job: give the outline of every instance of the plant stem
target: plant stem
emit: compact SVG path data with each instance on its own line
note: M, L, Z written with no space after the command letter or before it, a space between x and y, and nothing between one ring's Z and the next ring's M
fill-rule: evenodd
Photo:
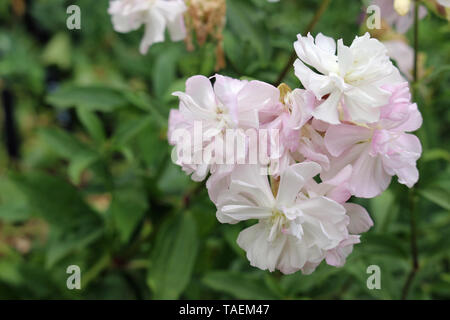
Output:
M412 188L409 193L409 197L408 198L409 202L410 216L410 230L411 234L410 238L411 244L412 266L411 270L407 278L402 291L402 299L406 299L416 274L419 268L418 252L417 241L417 232L415 210L416 212L416 195L415 190L416 189ZM415 0L414 3L414 58L413 81L413 96L415 100L417 96L418 72L418 47L419 39L418 35L419 27L418 11L419 7L419 1Z
M311 32L329 5L331 1L332 0L322 0L322 2L316 12L310 23L308 25L304 33L305 34ZM280 85L283 80L286 76L295 61L296 57L296 53L295 50L293 50L286 65L285 66L282 70L277 79L274 85L276 86Z

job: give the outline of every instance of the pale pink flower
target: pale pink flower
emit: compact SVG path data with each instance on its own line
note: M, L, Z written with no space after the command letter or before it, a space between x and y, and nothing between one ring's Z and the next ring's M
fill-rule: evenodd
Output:
M275 87L260 81L244 81L216 75L214 87L209 79L203 76L196 76L189 78L186 82L186 92L174 92L173 95L178 96L180 100L179 111L172 111L169 120L169 142L174 145L178 156L175 162L182 167L187 174L192 174L192 180L201 181L210 173L219 172L221 176L231 172L233 165L225 165L227 154L220 154L225 150L216 150L214 146L218 139L225 147L225 133L227 129L234 129L239 134L245 135L243 129L259 127L258 110L278 103L279 92ZM190 148L193 157L180 157L185 147L184 135L190 137ZM205 149L212 150L210 159L203 159ZM196 124L201 123L201 132L195 132ZM181 135L173 136L177 129L181 129ZM193 161L185 163L185 159ZM215 159L220 159L216 164ZM201 160L196 162L195 158ZM235 162L241 159L236 158Z
M267 176L261 175L259 165L245 165L237 166L232 174L229 189L224 191L219 197L217 203L217 217L221 223L236 223L243 220L256 219L260 221L241 232L237 241L239 246L245 250L251 265L264 270L273 271L277 269L286 274L302 270L306 273L310 272L312 266L316 265L326 257L328 251L335 249L349 236L347 228L349 220L344 207L335 201L323 196L310 197L304 186L322 170L318 164L311 162L305 162L290 166L281 175L277 196L273 195Z
M308 195L311 197L324 196L333 200L343 205L349 218L349 224L347 228L349 233L348 237L340 242L337 247L327 251L325 257L327 264L338 267L345 265L346 257L353 251L353 245L360 242L360 234L366 232L373 226L373 222L365 208L357 204L351 203L347 203L351 196L350 187L350 181L352 174L352 165L347 165L334 177L319 184L312 179L307 185ZM313 271L313 266L310 267Z
M349 181L351 193L356 196L367 198L375 197L387 188L393 175L397 175L400 183L411 187L418 181L418 172L415 164L421 153L421 145L419 139L414 135L406 133L417 130L421 126L422 118L416 104L410 102L411 98L407 82L399 85L384 87L392 93L389 103L381 108L381 117L377 123L368 125L346 124L335 125L328 128L325 137L325 144L331 156L330 170L321 174L322 179L328 179L333 176L348 164L352 165L352 175Z
M312 93L301 89L296 89L290 92L286 92L281 102L270 107L270 109L264 109L260 111L260 118L262 122L261 128L269 130L278 130L279 136L270 136L269 146L268 147L269 153L276 144L276 149L280 154L271 154L271 160L270 173L278 177L284 170L287 167L295 162L293 155L299 148L301 144L302 129L305 125L312 117L312 111L315 106L315 98Z
M388 41L383 41L383 44L387 47L389 57L396 62L398 67L401 72L406 78L408 81L412 81L412 73L414 62L414 49L403 41L397 40L392 40Z

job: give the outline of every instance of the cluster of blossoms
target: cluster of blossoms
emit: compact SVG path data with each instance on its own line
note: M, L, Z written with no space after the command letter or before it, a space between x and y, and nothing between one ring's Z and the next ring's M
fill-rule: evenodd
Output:
M174 92L180 101L179 108L171 110L168 135L170 144L174 146L174 162L196 181L207 179L206 186L210 197L217 207L217 219L222 223L234 224L244 220L254 219L258 222L240 233L237 242L245 252L252 266L271 271L277 269L286 274L300 270L304 273L311 273L324 260L331 266L342 266L363 232L367 231L374 223L363 206L348 202L352 196L366 198L376 197L387 188L393 175L397 176L399 182L411 188L418 180L416 162L421 154L421 144L417 137L409 133L421 127L422 119L416 105L412 103L408 85L391 62L384 44L366 34L355 38L350 46L320 34L315 37L299 35L294 45L298 58L295 63L295 73L305 89L291 89L285 83L278 87L256 80L240 80L218 75L209 79L203 76L195 76L187 79L185 92ZM263 160L251 156L254 146L271 154ZM227 139L230 130L241 143L240 147L230 143ZM269 131L276 134L262 135Z

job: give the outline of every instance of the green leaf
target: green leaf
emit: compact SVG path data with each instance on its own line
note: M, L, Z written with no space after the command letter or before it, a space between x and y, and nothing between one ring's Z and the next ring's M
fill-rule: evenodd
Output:
M32 216L32 210L27 206L26 202L26 198L9 177L2 175L0 177L0 221L7 222L12 222L10 223L25 221Z
M71 85L66 85L47 96L47 102L52 105L58 108L67 108L76 107L85 108L92 111L97 111L110 112L127 105L127 101L121 93L113 88L96 86L84 86L86 87Z
M233 0L227 2L227 17L229 26L234 32L237 35L244 41L249 41L252 47L256 52L260 62L264 62L268 61L271 53L271 48L269 44L266 30L262 30L262 24L252 21L253 13L253 7L246 2Z
M420 190L419 193L428 200L438 205L447 210L450 210L450 193L449 191L439 187L432 187L422 190Z
M166 194L179 194L185 192L188 186L191 182L191 180L182 170L179 166L172 163L168 163L161 176L159 180L157 185L160 190Z
M28 207L25 205L21 203L13 204L15 203L9 203L5 204L1 204L0 207L0 221L13 222L17 222L24 221L31 217L31 213Z
M76 110L78 118L94 140L98 142L103 142L105 139L105 131L102 123L98 116L93 112L84 108L79 108L79 106Z
M61 157L68 159L78 154L82 153L84 154L93 153L93 150L86 145L80 141L74 136L70 134L59 128L43 128L38 131L38 135L44 140L49 147Z
M450 152L446 151L448 150L440 149L431 149L433 150L428 150L424 151L422 158L423 161L444 160L450 163Z
M113 140L113 144L120 148L125 146L140 133L148 127L152 122L152 117L147 115L143 117L138 117L127 120L118 128L115 134L112 139Z
M174 80L176 75L176 69L177 61L179 57L180 53L177 47L172 46L168 48L164 54L160 54L157 58L154 65L152 76L154 87L155 95L158 97L163 97Z
M49 147L61 157L70 162L68 169L69 176L74 183L78 183L82 172L92 164L99 159L99 154L77 139L73 136L58 128L48 128L39 130L39 134Z
M203 279L204 284L213 289L230 295L237 299L260 300L278 299L280 297L269 289L266 285L262 277L255 277L244 273L232 271L215 271L207 274Z
M145 193L143 190L133 187L121 188L114 191L110 211L113 220L116 228L118 230L120 238L123 243L127 242L138 224L143 217L145 212L148 208L148 204Z
M70 67L72 58L72 49L70 39L67 32L61 32L54 35L44 49L42 55L43 62L48 65L55 65L63 69L67 69Z
M51 225L51 231L49 245L50 249L47 253L47 263L52 264L73 250L79 248L84 247L90 243L99 236L102 231L102 220L84 201L76 188L60 178L37 172L30 172L25 175L12 174L12 180L25 196L28 204L36 213Z
M386 190L380 195L374 198L370 199L370 209L369 211L374 220L374 228L377 233L384 232L388 231L389 223L396 218L398 211L398 206L395 202L395 197L391 190Z
M190 281L196 259L198 248L198 242L195 222L190 214L181 214L172 219L165 221L158 233L153 251L151 257L151 265L148 271L147 279L147 283L153 292L155 299L177 299L184 290Z

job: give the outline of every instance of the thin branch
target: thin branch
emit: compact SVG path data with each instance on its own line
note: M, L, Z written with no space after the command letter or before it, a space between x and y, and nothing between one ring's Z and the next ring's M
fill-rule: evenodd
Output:
M402 292L402 299L406 299L410 290L412 284L417 272L419 269L418 251L417 242L417 229L415 211L416 213L416 195L415 190L416 189L412 188L409 193L410 223L411 237L410 235L411 247L412 263L412 267L405 282ZM418 0L415 0L414 5L414 58L413 81L413 95L416 99L417 95L418 71L418 50L419 36L418 38L419 24L418 9L419 7Z
M322 15L328 7L331 1L332 0L323 0L320 6L317 10L314 16L311 21L308 25L304 33L305 34L306 34L312 31L320 19ZM279 75L275 83L275 87L276 86L280 85L283 80L286 76L295 61L296 57L296 54L295 49L291 54L287 63Z

